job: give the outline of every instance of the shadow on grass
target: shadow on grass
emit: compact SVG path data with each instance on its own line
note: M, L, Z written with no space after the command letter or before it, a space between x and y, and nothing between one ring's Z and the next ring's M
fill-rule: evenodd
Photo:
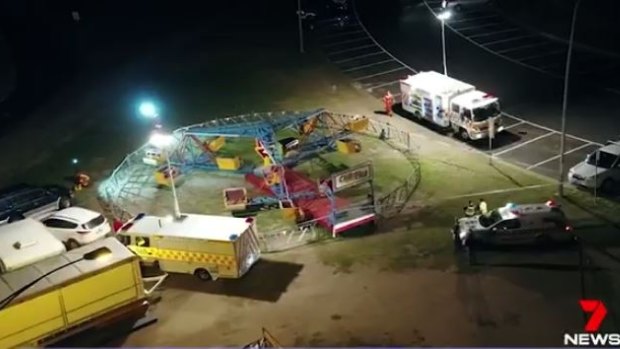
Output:
M286 292L288 287L299 274L303 266L298 264L261 259L245 276L240 279L221 279L214 281L204 282L199 280L192 275L182 274L171 274L165 283L165 287L209 294L231 296L252 299L260 301L275 302Z

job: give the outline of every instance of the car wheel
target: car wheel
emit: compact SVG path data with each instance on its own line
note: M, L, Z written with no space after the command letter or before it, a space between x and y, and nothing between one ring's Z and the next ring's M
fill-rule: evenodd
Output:
M468 133L465 129L461 129L461 130L459 134L460 138L464 141L468 141L470 138Z
M72 250L80 247L80 245L77 241L73 239L69 239L66 244L68 249L68 250Z
M616 184L615 183L611 178L608 178L604 180L601 185L601 191L605 193L613 193L616 188L615 189Z
M71 199L68 197L61 197L59 201L58 208L60 209L64 209L70 207L72 204Z
M210 274L207 270L203 268L199 268L194 271L194 276L195 276L202 281L208 281L212 279L212 278Z

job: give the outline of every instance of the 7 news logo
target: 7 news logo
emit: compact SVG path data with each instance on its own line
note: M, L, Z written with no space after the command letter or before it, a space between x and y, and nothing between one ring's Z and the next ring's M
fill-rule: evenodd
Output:
M564 346L620 346L620 333L600 333L598 332L607 314L607 309L601 300L580 300L579 303L584 312L590 314L590 316L584 327L585 333L564 334Z

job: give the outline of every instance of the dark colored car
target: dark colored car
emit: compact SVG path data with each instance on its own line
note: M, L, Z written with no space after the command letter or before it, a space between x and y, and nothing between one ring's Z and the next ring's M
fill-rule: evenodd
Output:
M48 186L36 186L25 184L19 184L0 190L0 224L10 222L28 217L36 219L41 219L57 210L71 206L73 194L69 189L59 186L52 185Z

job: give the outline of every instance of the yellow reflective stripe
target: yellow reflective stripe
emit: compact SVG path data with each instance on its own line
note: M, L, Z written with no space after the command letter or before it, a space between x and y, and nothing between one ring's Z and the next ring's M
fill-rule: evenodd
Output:
M133 249L136 253L146 258L161 259L190 262L211 263L231 266L235 264L234 256L213 254L194 252L176 250L140 247L135 247L134 245Z

